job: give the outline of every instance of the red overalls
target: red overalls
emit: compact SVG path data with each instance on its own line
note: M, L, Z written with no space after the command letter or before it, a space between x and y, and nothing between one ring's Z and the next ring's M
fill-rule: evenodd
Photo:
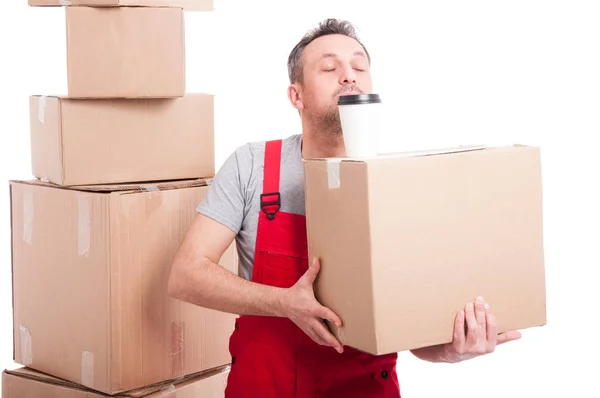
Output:
M373 356L345 346L343 354L339 354L331 347L318 345L289 319L276 317L242 316L236 320L235 329L230 339L229 349L232 356L232 363L225 394L225 398L315 398L319 397L336 398L399 398L400 394L396 371L397 353L384 356ZM261 211L259 216L255 258L252 278L254 282L285 288L292 287L308 268L307 232L304 216L279 211L281 200L279 191L281 140L267 142L265 152L263 191L261 198Z

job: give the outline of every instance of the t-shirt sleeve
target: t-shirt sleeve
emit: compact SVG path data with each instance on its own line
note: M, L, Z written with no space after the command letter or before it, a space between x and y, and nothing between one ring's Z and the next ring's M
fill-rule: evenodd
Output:
M245 197L244 192L247 190L242 185L242 181L240 173L240 164L238 151L234 151L226 160L217 172L213 180L203 201L197 206L196 211L217 221L226 226L236 233L239 233L243 223L245 204Z

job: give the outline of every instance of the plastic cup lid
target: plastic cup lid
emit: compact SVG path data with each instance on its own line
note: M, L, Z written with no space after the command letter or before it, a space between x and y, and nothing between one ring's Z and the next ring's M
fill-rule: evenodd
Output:
M355 95L344 95L339 97L338 101L338 105L349 105L366 104L381 103L381 100L378 94L359 94Z

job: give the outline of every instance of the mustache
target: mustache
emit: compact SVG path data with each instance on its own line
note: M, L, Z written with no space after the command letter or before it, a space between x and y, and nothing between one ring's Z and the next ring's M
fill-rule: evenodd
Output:
M334 97L339 95L351 92L354 92L360 94L364 94L364 93L360 88L355 85L351 85L347 86L344 86L337 90L335 94L334 93Z

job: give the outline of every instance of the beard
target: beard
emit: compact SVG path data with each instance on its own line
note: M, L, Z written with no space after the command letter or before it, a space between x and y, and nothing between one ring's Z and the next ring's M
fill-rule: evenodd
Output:
M342 128L338 108L339 107L335 106L320 114L314 116L314 124L316 129L319 133L324 135L330 138L338 138L342 136Z
M318 112L311 112L311 106L306 107L309 111L310 118L316 132L324 139L337 142L343 138L341 122L337 102L339 95L347 93L360 94L364 93L361 89L354 85L349 85L342 87L335 92L332 97L334 104L324 111Z

